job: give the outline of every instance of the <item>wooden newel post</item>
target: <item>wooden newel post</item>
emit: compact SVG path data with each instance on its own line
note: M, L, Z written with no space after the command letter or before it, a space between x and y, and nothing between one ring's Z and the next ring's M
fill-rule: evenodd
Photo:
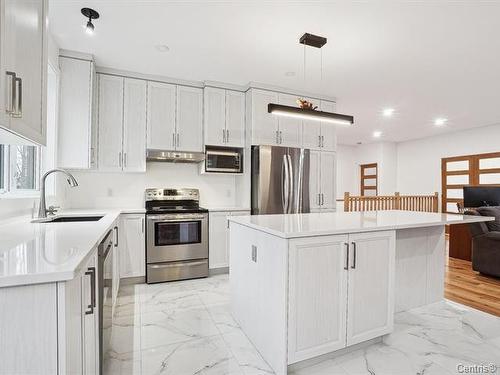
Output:
M349 201L349 197L350 193L349 192L345 192L344 195L344 212L346 212L350 211L349 208L350 203Z
M434 193L433 202L433 212L438 212L438 208L439 194L440 193L436 192Z
M400 194L399 192L395 192L395 210L399 210L401 207L401 199Z

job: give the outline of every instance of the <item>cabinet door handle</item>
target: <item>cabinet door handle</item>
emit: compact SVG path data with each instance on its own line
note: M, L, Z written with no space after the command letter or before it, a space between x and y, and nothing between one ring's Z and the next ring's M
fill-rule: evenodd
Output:
M222 129L223 139L223 143L226 143L226 138L225 129Z
M348 242L345 242L344 244L346 248L345 262L344 269L344 270L348 270L349 268L349 257L350 247Z
M278 135L278 130L276 130L275 134L275 138L276 144L279 144Z
M324 195L325 194L321 193L321 205L324 205Z
M176 138L177 141L176 144L178 148L180 144L180 137L178 132Z
M14 96L16 100L15 109L11 115L13 117L17 118L21 118L22 116L22 106L23 108L22 99L22 80L21 78L16 76L14 80L15 96Z
M172 133L172 146L175 147L175 133Z
M351 242L351 243L353 247L353 262L351 266L352 269L354 269L356 268L356 264L357 252L356 242Z
M318 135L318 147L321 147L321 135Z
M122 152L119 152L119 166L121 169L122 165Z
M230 142L229 141L230 134L229 130L226 130L226 143Z
M282 144L283 142L282 132L280 129L279 134L279 143Z
M321 204L321 195L322 194L318 193L318 200L317 201L319 207Z
M141 229L142 227L142 233L144 233L145 229L145 220L146 219L142 218Z
M96 268L94 267L88 267L88 271L85 272L85 276L86 275L90 276L91 297L91 301L89 305L87 306L89 310L85 311L85 315L90 315L94 313L94 309L96 306L96 290L95 292L96 284Z
M16 76L15 72L7 71L6 70L6 75L11 78L10 79L10 95L7 95L7 104L6 113L10 115L14 112L14 105L16 97L16 83L15 85Z
M324 137L322 134L321 139L322 139L321 143L321 147L324 148Z
M127 154L125 151L123 155L124 161L124 167L127 167Z
M119 241L119 236L118 238L119 232L118 227L116 226L114 227L116 238L115 247L118 247Z

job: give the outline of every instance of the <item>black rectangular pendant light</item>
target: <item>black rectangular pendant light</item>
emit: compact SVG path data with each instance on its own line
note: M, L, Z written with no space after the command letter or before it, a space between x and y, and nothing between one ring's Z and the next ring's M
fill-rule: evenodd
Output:
M306 120L320 121L334 124L339 125L353 125L354 121L354 117L350 115L329 112L325 112L311 109L301 109L303 108L289 106L271 103L268 103L268 113L281 116L292 117L298 118Z

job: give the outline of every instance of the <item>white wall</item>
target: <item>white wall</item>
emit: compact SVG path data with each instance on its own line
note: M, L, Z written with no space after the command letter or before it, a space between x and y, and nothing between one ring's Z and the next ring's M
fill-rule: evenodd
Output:
M357 164L356 155L357 146L343 145L338 144L337 147L337 174L336 185L337 199L343 199L344 192L349 192L353 194L359 194L359 174L358 170L359 168Z
M477 128L458 132L445 134L433 137L398 143L397 148L397 189L402 193L412 193L425 194L435 192L441 193L441 158L456 156L500 151L500 124Z
M105 208L115 207L128 208L137 208L144 207L144 192L146 188L200 188L200 206L235 206L235 176L227 175L199 175L199 164L163 163L147 163L147 173L126 173L77 172L73 173L79 184L76 188L65 190L65 208L90 208L94 207Z

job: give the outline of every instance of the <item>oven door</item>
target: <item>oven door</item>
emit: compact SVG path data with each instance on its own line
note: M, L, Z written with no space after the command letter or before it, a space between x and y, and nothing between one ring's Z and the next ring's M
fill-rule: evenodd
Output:
M153 263L208 258L208 214L169 214L167 215L147 215L147 263Z

